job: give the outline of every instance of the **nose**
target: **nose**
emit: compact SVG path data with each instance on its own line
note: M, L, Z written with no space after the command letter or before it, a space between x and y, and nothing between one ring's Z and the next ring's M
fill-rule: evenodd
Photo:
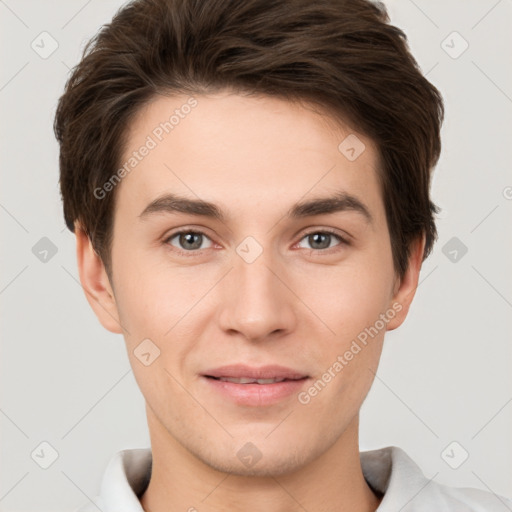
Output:
M231 335L238 335L252 341L258 341L281 336L294 330L297 320L297 309L299 301L295 296L288 283L289 279L286 270L268 255L269 251L265 251L254 261L249 263L242 258L235 255L233 267L225 281L222 294L222 303L219 315L219 323L221 328Z

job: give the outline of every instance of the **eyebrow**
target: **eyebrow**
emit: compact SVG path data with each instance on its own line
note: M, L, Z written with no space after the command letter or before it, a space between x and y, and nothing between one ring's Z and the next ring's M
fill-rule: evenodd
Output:
M345 192L339 192L333 196L317 198L307 201L294 204L287 212L285 216L292 218L301 218L318 215L347 211L353 211L362 215L368 224L373 224L373 218L367 206L359 199L355 196ZM198 199L193 199L169 193L160 197L149 203L138 217L143 220L153 214L162 213L182 213L213 218L225 223L227 218L225 213L216 205L210 202Z

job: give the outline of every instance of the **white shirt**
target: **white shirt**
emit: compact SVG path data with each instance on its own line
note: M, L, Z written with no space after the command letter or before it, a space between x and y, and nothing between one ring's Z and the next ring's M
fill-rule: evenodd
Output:
M376 512L503 512L512 511L512 501L492 493L476 489L448 487L426 478L420 469L404 451L397 447L388 447L360 453L361 463L365 479L372 489L385 494ZM138 497L142 495L148 485L151 473L152 457L150 448L124 450L115 454L110 460L103 476L100 493L95 500L96 505L90 502L74 512L98 512L98 508L103 512L144 512Z

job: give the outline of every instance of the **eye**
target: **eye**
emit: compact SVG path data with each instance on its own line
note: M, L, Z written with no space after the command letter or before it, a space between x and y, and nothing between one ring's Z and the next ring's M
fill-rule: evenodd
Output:
M329 231L312 231L304 236L299 243L299 248L302 240L306 240L311 246L310 248L313 250L320 250L320 251L332 248L331 243L333 239L337 239L340 243L336 245L349 245L348 241L339 235L333 232Z
M212 248L212 242L210 238L202 232L188 229L184 229L172 234L164 240L164 243L170 245L176 249L178 253L191 256L198 253L204 249ZM328 249L336 250L336 246L351 245L345 238L338 234L327 230L318 230L307 233L298 244L299 248L304 240L311 245L310 249L314 251L319 251L332 252ZM339 243L332 245L332 242L337 239ZM210 242L206 246L202 244L206 241Z
M211 241L204 233L196 231L188 230L183 230L173 234L165 240L165 243L169 244L179 250L178 252L197 252L203 249L210 248L212 245L206 246L202 246L205 239L209 240L211 244ZM177 239L177 246L171 241Z

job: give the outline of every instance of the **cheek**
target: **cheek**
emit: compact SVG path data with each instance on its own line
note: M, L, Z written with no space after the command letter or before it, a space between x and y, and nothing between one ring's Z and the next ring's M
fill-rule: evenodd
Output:
M321 320L329 335L325 339L331 343L334 335L341 345L356 336L361 330L375 323L381 313L388 309L390 282L388 269L383 268L376 263L372 265L362 261L360 265L353 263L344 265L312 269L296 279L295 289L298 295L317 318Z
M158 401L173 393L179 392L179 386L175 383L173 376L181 380L176 370L193 347L194 343L185 343L186 337L177 336L183 326L180 322L195 301L188 296L187 288L180 290L176 279L171 280L158 271L153 271L149 268L139 267L133 259L123 272L119 266L118 279L119 287L116 297L120 318L127 331L124 335L127 353L137 383L147 402L158 409Z
M200 279L192 279L193 275L178 268L170 268L163 265L161 261L152 261L146 254L127 251L131 257L119 257L114 264L116 271L116 299L119 313L123 323L129 331L128 338L134 342L141 337L146 337L165 340L166 336L176 323L180 321L207 290L206 283L202 287Z
M166 369L178 378L189 355L196 350L201 331L200 326L211 312L203 310L206 303L204 299L218 278L212 271L205 274L191 268L171 268L158 263L151 265L143 258L132 257L118 266L116 298L121 322L127 330L124 335L129 358L137 381L146 396L154 396L158 388L162 393L169 384L173 386L173 379L163 370ZM138 358L148 352L157 355L149 368L145 367Z
M314 289L314 302L319 311L323 312L323 320L336 334L323 338L321 359L324 363L325 371L329 370L337 376L333 378L329 374L325 375L325 380L330 380L330 391L324 395L326 400L333 400L341 410L345 407L358 407L370 388L381 354L386 325L381 316L390 310L389 302L392 279L392 267L391 258L387 258L385 253L381 258L374 258L372 254L368 260L362 258L356 263L339 268L327 279L321 281L317 280ZM393 319L390 314L387 320Z

